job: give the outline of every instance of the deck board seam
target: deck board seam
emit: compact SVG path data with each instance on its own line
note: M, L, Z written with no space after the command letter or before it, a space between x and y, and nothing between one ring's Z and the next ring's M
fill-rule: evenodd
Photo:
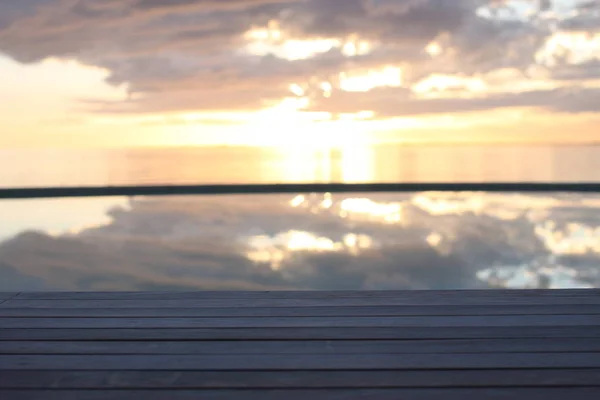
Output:
M4 303L8 303L9 301L14 299L18 297L22 292L16 292L18 293L14 293L13 295L6 299L0 299L0 305L1 307Z

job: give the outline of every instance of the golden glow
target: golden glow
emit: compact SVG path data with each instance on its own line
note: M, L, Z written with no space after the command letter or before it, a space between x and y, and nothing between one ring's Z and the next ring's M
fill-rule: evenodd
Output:
M246 123L237 129L246 133L247 145L272 145L290 147L294 147L298 145L305 145L314 143L322 132L317 122L330 120L330 113L324 113L302 112L311 103L307 97L289 97L262 111L247 114Z
M83 99L93 97L105 100L121 100L127 97L126 87L113 87L104 82L109 74L107 70L85 66L74 61L62 61L54 59L50 59L34 65L24 66L0 57L0 95L4 99L0 108L0 119L3 123L21 120L26 121L32 119L31 110L36 109L35 118L49 118L72 117L73 100L78 98Z
M306 196L302 195L299 195L293 199L290 203L290 205L294 208L298 207L303 204L306 200Z
M368 182L372 181L376 178L375 173L375 152L373 148L365 146L356 145L352 146L343 147L342 154L342 176L343 182Z
M306 93L304 88L297 84L291 84L290 87L290 91L297 96L300 97L304 96L305 94Z
M333 90L333 85L329 82L322 82L320 85L320 89L321 89L325 98L329 98L332 96Z
M440 44L436 42L432 42L426 46L425 51L432 57L436 57L442 54L443 50Z
M367 120L375 117L375 113L372 111L365 110L355 113L343 113L338 115L338 119L342 121L354 121Z

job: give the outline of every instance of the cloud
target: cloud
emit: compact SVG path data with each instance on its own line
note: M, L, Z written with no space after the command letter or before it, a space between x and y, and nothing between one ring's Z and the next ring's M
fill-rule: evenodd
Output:
M583 63L575 65L562 65L556 68L552 73L552 79L563 80L584 81L590 79L598 79L598 71L600 71L600 59L595 60L587 61Z
M347 233L348 225L337 217L325 214L318 215L290 207L286 196L233 197L199 199L145 199L132 202L130 209L116 208L111 211L112 222L105 226L84 231L76 235L51 236L40 232L25 232L0 245L0 272L3 282L10 282L12 290L56 289L85 290L170 290L227 289L231 290L324 289L362 289L391 288L389 278L393 279L395 288L423 288L456 286L479 287L471 267L461 263L454 257L441 254L425 243L414 239L414 232L397 229L385 229L395 242L377 248L365 249L358 254L348 251L324 251L298 247L302 242L292 244L283 264L274 269L269 262L251 259L245 236L256 237L255 241L293 229L313 229L320 234L333 237ZM354 228L372 230L374 226L367 222Z
M454 112L500 107L521 106L525 99L537 100L535 95L501 96L494 94L479 102L441 99L425 102L408 95L415 84L431 75L476 76L500 69L510 68L526 71L533 66L540 66L540 50L557 51L547 43L558 32L584 31L591 35L597 27L598 1L579 3L566 10L549 13L550 6L524 0L509 2L477 0L177 0L30 0L21 2L4 2L0 8L0 50L23 63L32 63L49 57L72 59L109 70L108 83L127 86L132 97L123 101L108 103L85 99L85 103L95 112L119 114L256 110L264 108L292 95L289 89L292 84L315 88L323 82L337 83L341 73L395 66L403 70L402 86L391 97L400 99L390 105L376 100L381 91L346 94L323 99L323 93L312 90L313 110L327 103L326 109L345 109L347 100L372 105L368 108L380 116L395 116ZM600 78L600 72L593 67L599 58L592 46L588 58L565 65L578 72L554 72L549 79L567 81L566 75L578 85ZM581 110L534 100L530 106L568 112L597 111L588 105L595 99L593 91L581 91L580 96L591 94ZM560 66L543 64L543 68L560 71ZM549 92L550 97L559 102L563 97ZM425 50L432 45L439 50L434 54Z
M512 107L517 108L539 108L556 112L579 113L585 113L600 112L600 89L567 89L539 90L516 93L504 93L468 98L453 97L434 99L415 99L410 91L405 89L385 88L372 91L366 95L362 93L340 93L328 99L322 99L315 103L310 111L325 111L333 113L357 113L363 110L374 110L377 117L387 117L458 113L489 110Z
M280 5L293 2L297 0L135 0L129 2L134 10L158 10L166 12L171 12L174 10L179 10L187 12L191 11L224 10L246 9L248 8L272 4ZM116 0L113 3L117 3L120 1ZM106 1L111 3L111 0Z
M18 2L10 1L5 1L0 3L0 29L5 29L9 25L35 12L36 8L41 5L48 4L48 0L23 0Z
M345 289L466 289L506 284L498 277L481 282L478 274L490 268L502 276L506 274L505 265L523 272L520 285L537 285L536 277L549 273L558 286L581 284L600 286L598 231L598 198L591 196L569 196L559 197L424 193L411 195L380 194L369 198L334 196L330 207L323 205L323 196L313 195L296 198L292 207L288 196L247 196L140 198L131 201L129 207L118 207L109 211L110 223L73 234L50 235L42 232L24 232L0 244L0 289L15 291L28 290L212 290ZM569 269L572 281L559 283L561 271Z
M586 0L578 2L573 16L567 19L561 24L561 28L568 30L585 31L592 33L598 33L600 30L600 1L596 0L591 0L587 1Z

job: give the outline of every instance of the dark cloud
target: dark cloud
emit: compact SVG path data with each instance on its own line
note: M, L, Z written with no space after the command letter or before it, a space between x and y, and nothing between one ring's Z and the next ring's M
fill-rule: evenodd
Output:
M133 0L131 7L137 10L160 10L168 12L178 9L182 9L186 11L229 9L244 9L271 4L284 4L293 2L298 0Z
M206 9L200 6L218 2L193 2L198 8L179 14L177 4L158 13L137 9L132 1L121 2L98 0L46 0L45 6L36 13L23 18L0 33L0 48L20 61L27 62L37 61L47 57L73 57L89 63L107 67L104 63L116 57L126 64L131 57L135 61L140 52L160 60L164 58L175 63L172 53L194 44L203 46L189 53L191 58L215 48L206 43L214 41L219 45L224 45L230 40L239 41L239 36L253 24L267 21L277 14L266 15L254 14L247 10L220 10ZM265 2L244 2L253 7ZM227 53L233 49L222 49Z
M29 15L33 14L38 6L48 4L48 0L23 0L21 1L4 1L0 2L0 30L7 28L11 24Z
M552 70L552 79L563 80L583 81L587 80L598 79L598 75L600 70L600 59L597 59L574 65L563 64Z
M0 290L3 291L8 292L17 288L22 288L28 290L43 290L48 288L45 283L44 280L27 274L20 271L16 268L0 261L0 277L3 277L0 281Z
M590 33L596 33L600 32L600 1L596 0L591 0L589 1L585 1L577 5L576 10L577 12L575 16L567 19L561 23L561 28L567 30L582 31L586 31Z

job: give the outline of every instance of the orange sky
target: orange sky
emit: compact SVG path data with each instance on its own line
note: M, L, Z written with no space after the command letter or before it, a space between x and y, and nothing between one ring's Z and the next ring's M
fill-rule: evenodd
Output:
M411 11L397 6L403 2L363 2L366 17L356 21L354 33L314 33L306 26L277 19L247 27L214 50L200 50L196 47L151 47L146 55L136 41L141 31L153 40L175 28L167 24L155 33L148 31L148 21L158 23L169 17L181 17L180 10L167 5L156 10L132 13L125 26L137 23L139 31L125 31L123 38L105 39L105 24L126 24L112 14L112 5L100 5L90 11L104 14L103 25L81 24L81 17L60 0L34 0L38 3L54 6L23 10L9 9L13 19L0 27L0 148L43 147L114 147L211 145L340 146L381 142L421 143L440 142L594 142L600 139L600 35L588 22L577 29L546 31L543 24L600 21L600 8L584 8L575 0L557 0L552 10L537 9L539 3L528 0L505 1L506 8L494 11L486 5L464 12L476 21L434 29L422 38L407 40L400 32L394 42L375 35L369 26L361 28L364 18L371 18L375 28L382 9L398 14L398 20ZM514 29L514 24L530 29L521 37L490 36L475 52L466 31L487 23ZM237 5L233 10L185 9L199 17L230 14L238 16L251 11ZM326 13L327 8L310 11L290 3L288 12L301 17L309 12ZM41 47L37 36L45 31L58 44ZM61 30L51 25L57 17L74 22ZM81 46L62 52L61 39L65 46ZM80 44L72 37L93 38ZM209 40L195 44L211 48ZM447 10L444 18L452 19L452 10ZM505 46L498 55L493 46ZM396 50L399 56L387 57Z

